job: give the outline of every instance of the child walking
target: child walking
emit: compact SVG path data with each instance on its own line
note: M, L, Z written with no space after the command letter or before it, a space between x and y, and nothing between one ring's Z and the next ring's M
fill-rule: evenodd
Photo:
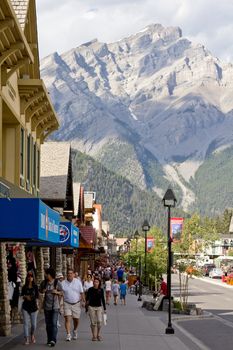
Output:
M127 305L126 304L126 299L127 287L127 283L126 285L125 281L124 279L120 285L120 296L121 304Z
M114 305L117 305L119 293L119 288L120 288L118 283L117 280L115 280L112 286L112 290L114 299Z

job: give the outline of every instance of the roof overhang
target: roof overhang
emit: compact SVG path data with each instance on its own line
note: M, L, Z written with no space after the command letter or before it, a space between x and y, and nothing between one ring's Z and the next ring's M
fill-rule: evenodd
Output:
M57 116L50 98L42 79L19 79L18 84L19 88L19 92L21 100L21 114L25 115L26 122L31 122L31 127L32 131L36 132L36 137L41 139L42 143L48 135L59 128L59 122Z
M3 178L4 177L0 177L0 182L2 183L9 188L9 199L14 198L36 198L36 197L28 192L25 191L19 187Z
M0 59L0 66L5 67L5 73L2 78L3 84L7 81L14 72L23 66L34 62L34 57L29 45L19 23L11 3L10 0L1 0L0 3L0 50L1 54Z

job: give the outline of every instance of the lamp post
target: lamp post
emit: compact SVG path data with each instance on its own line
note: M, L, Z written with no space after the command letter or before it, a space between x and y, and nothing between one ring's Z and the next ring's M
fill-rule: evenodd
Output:
M139 257L139 276L137 288L138 288L138 301L142 301L142 297L141 299L142 293L142 289L141 274L141 254Z
M144 285L146 285L147 279L147 233L150 229L150 228L149 224L147 220L144 220L142 227L143 232L144 230L145 236L145 254L144 259L145 257L144 266Z
M135 258L136 262L136 276L138 272L137 255L138 242L138 238L140 237L138 230L136 230L134 234L134 237L136 241L136 260Z
M175 205L177 201L175 196L172 190L169 188L166 192L163 198L164 207L168 207L168 226L167 234L168 244L168 252L167 273L167 277L168 297L169 302L168 313L168 325L165 331L166 334L174 334L174 330L172 326L171 319L171 262L172 264L171 245L172 241L171 234L171 211L170 213L171 207L175 207Z
M136 255L137 253L138 243L138 239L140 236L138 231L136 230L134 234L134 237L136 241Z

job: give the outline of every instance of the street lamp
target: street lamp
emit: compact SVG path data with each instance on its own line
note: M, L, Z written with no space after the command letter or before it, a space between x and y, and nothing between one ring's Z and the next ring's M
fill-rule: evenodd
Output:
M145 257L144 266L144 285L146 285L147 279L147 233L150 229L150 228L149 224L147 220L144 220L142 227L143 232L144 230L145 236L145 254L144 259Z
M138 244L138 240L140 236L140 235L137 229L134 234L134 237L136 241L136 255L137 253Z
M139 232L138 231L137 229L134 234L134 238L136 241L136 276L138 272L137 255L138 243L138 239L140 236Z
M168 207L168 228L167 232L168 246L168 252L167 273L167 277L168 297L169 302L168 313L168 325L165 331L166 334L174 334L174 330L172 326L171 319L171 266L172 262L171 249L172 238L171 237L171 215L170 213L171 207L175 207L177 201L175 196L172 190L169 188L166 192L163 198L164 207Z

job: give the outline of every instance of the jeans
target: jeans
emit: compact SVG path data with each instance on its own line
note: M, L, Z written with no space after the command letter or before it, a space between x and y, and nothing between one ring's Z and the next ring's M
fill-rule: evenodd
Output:
M37 323L37 319L38 311L32 312L33 313L28 313L26 310L22 309L23 318L24 336L28 338L29 336L29 327L31 322L31 330L30 335L34 335L36 328Z
M52 341L54 341L56 344L58 328L57 325L59 310L44 310L45 319L47 336L47 341L48 343Z

